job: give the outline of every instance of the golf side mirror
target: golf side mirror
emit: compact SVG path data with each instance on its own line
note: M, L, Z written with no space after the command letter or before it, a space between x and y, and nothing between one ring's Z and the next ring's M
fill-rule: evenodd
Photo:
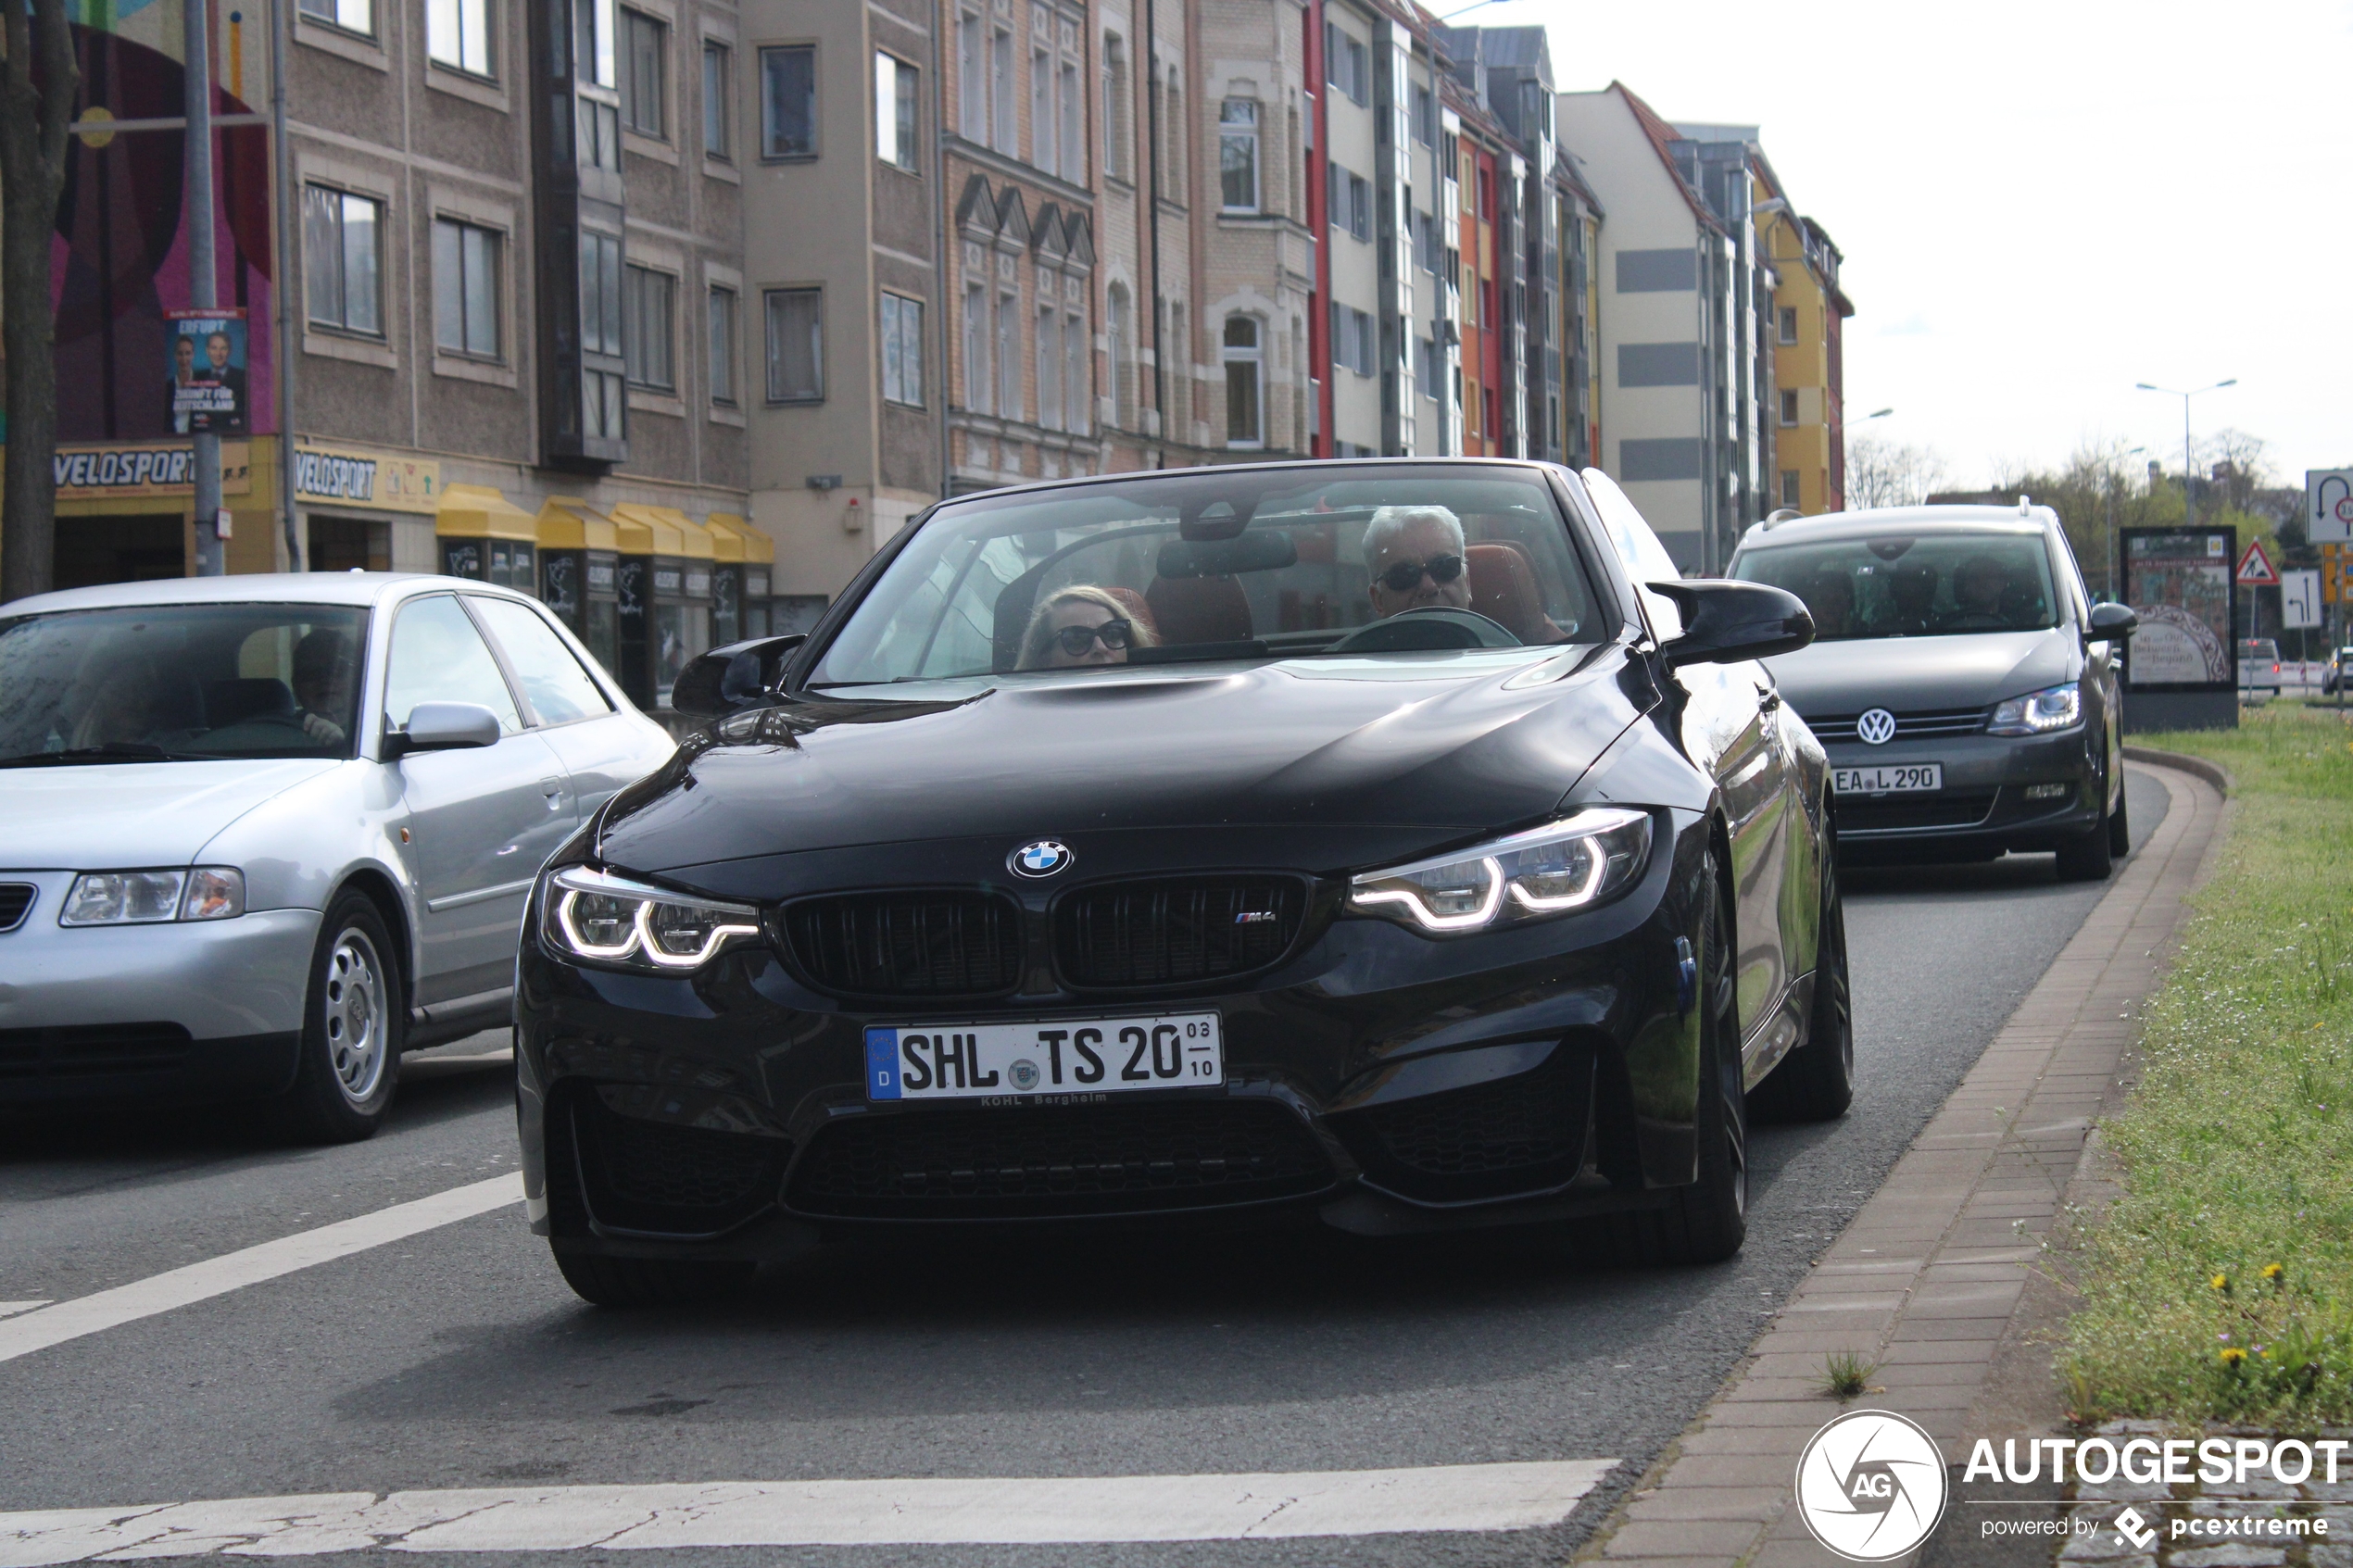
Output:
M671 707L678 713L703 718L715 717L766 704L780 685L786 659L806 640L805 633L742 641L699 655L682 668L672 687Z
M1651 583L1646 586L1677 604L1685 628L1684 634L1665 644L1659 651L1670 668L1705 662L1731 662L1758 659L1804 647L1815 638L1815 623L1801 599L1784 590L1761 583L1724 580L1674 580Z
M2130 638L2139 624L2137 615L2130 607L2116 603L2104 603L2092 608L2084 636L2086 642L2121 642Z
M386 733L383 751L387 761L416 752L486 747L497 744L501 734L499 720L490 709L477 704L448 702L422 702L412 708L405 728Z

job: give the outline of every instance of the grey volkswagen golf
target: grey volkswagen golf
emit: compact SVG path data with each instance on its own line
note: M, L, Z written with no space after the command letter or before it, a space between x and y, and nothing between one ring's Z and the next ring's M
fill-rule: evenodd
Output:
M1768 660L1780 687L1825 747L1833 771L1837 838L1843 857L1865 859L1971 861L2012 851L2055 851L2061 880L2102 880L2129 845L2120 759L2118 648L2137 623L2128 607L2091 604L2056 513L2021 498L2018 507L1936 506L1845 512L1760 524L1746 533L1727 574L1783 588L1806 600L1818 628L1812 646Z

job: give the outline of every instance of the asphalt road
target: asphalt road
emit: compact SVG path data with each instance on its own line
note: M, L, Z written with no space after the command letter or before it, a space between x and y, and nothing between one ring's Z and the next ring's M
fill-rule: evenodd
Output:
M2057 885L2046 855L1966 868L1849 874L1859 1085L1854 1110L1835 1125L1757 1129L1750 1240L1740 1260L1716 1268L1643 1273L1582 1264L1540 1236L1374 1244L1325 1234L1114 1247L1032 1242L937 1251L824 1251L730 1306L672 1315L601 1313L576 1301L511 1207L0 1362L0 1511L434 1487L815 1478L1097 1475L1344 1470L1592 1458L1623 1461L1564 1526L1501 1533L1143 1545L697 1549L694 1562L819 1564L1536 1563L1563 1562L1620 1490L1712 1395L1773 1309L1876 1185L2095 904L2103 887ZM514 1169L510 1080L488 1035L412 1060L393 1125L364 1146L286 1151L220 1112L0 1121L0 1315L15 1301L68 1299ZM2166 792L2140 774L2130 781L2136 838L2159 822ZM552 1564L618 1553L515 1553Z

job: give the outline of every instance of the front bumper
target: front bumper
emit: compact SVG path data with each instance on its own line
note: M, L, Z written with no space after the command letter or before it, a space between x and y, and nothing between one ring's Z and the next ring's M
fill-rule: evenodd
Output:
M526 1185L534 1226L561 1247L630 1254L774 1257L829 1231L919 1226L1316 1215L1350 1230L1383 1232L1584 1213L1654 1203L1694 1176L1698 1025L1679 984L1678 936L1687 936L1706 839L1695 817L1659 835L1643 881L1599 910L1457 938L1434 940L1380 920L1311 918L1289 955L1270 971L1216 986L1116 996L1043 993L988 1003L849 1007L808 988L768 947L736 948L687 979L623 973L560 962L527 935L518 968L518 1083ZM869 1103L862 1033L868 1024L1099 1018L1206 1008L1222 1013L1227 1078L1214 1087L1101 1097L1094 1105Z
M68 929L56 922L73 872L0 872L0 880L34 883L37 896L21 926L0 935L0 1105L131 1093L209 1098L271 1093L291 1083L320 912L304 909L260 910L223 921Z
M1969 859L2013 851L2051 850L2061 841L2091 830L2099 820L2103 783L2094 764L2082 726L2050 736L2007 737L1980 734L1889 742L1876 746L1852 741L1824 745L1830 769L1941 763L1944 787L1934 792L1840 795L1835 803L1837 841L1842 854L1869 860L1878 851L1918 859L1923 852Z

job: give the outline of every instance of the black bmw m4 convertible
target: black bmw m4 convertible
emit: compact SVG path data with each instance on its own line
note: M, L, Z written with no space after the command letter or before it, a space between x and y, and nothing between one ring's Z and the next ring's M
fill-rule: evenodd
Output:
M1238 466L1035 484L943 502L880 551L812 633L719 648L686 668L673 700L707 721L664 769L614 797L542 872L523 929L517 991L521 1123L532 1220L580 1295L610 1305L684 1300L849 1231L1304 1219L1370 1236L1544 1221L1612 1253L1669 1263L1721 1260L1743 1241L1750 1112L1827 1119L1847 1108L1853 1047L1824 754L1755 661L1811 637L1800 601L1767 584L1680 580L1651 530L1605 476L1536 463L1441 458Z

